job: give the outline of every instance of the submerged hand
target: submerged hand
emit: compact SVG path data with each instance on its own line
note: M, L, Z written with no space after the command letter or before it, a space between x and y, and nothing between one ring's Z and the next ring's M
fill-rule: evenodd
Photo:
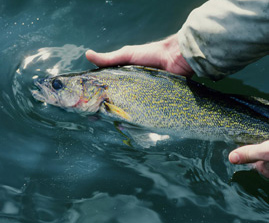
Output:
M119 65L139 65L153 67L162 69L171 72L175 74L179 74L185 76L191 77L193 73L192 69L180 53L178 44L177 35L175 34L166 39L156 42L140 45L126 46L116 51L111 52L107 53L97 53L91 50L86 51L86 55L87 59L95 64L100 67L114 66Z
M249 145L241 147L233 151L229 154L229 161L234 164L240 164L253 163L255 169L256 169L263 175L268 178L269 178L269 140L260 144L254 145Z

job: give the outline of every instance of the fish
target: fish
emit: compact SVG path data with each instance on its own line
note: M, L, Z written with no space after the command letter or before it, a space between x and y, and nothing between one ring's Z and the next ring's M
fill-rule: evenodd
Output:
M239 142L259 142L269 139L269 110L268 101L264 100L247 99L244 96L225 94L209 88L193 80L158 69L133 65L119 67L103 68L77 73L69 73L43 79L39 79L34 82L37 89L32 90L32 94L35 99L42 102L63 108L69 111L75 112L85 115L99 114L137 126L153 129L160 129L182 137L220 140L221 139L230 139Z

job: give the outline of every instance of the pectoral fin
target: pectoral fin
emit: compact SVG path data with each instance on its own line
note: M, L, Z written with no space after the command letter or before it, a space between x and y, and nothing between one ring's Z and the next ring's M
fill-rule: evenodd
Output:
M130 121L131 119L130 115L122 109L114 105L107 102L104 102L105 106L107 106L107 107L111 113L119 116L122 118L126 119L126 120Z

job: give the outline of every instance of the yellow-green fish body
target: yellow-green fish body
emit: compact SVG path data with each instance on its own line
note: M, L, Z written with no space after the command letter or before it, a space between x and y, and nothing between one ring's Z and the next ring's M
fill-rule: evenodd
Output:
M79 74L70 74L52 78L47 82L51 84L57 78L66 87L58 90L50 89L59 93L60 90L69 92L67 97L71 98L70 88L77 95L76 99L70 99L74 102L67 106L58 101L58 106L90 113L99 112L116 117L136 125L169 130L175 132L180 131L181 134L193 137L197 136L211 138L221 138L226 137L235 139L238 141L258 141L269 139L269 126L268 117L264 116L259 112L252 108L249 101L244 101L239 97L227 95L211 90L191 80L187 80L183 77L179 77L160 70L135 66L128 66L124 67L100 69ZM34 98L50 103L49 99L40 97L40 92L33 91ZM269 114L269 110L264 104L263 109L267 109ZM42 91L41 84L38 84Z

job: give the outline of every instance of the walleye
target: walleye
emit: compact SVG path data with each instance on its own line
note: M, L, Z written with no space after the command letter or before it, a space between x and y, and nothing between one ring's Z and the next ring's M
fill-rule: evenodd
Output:
M269 123L268 118L269 110L268 105L256 101L244 100L241 96L237 96L225 94L212 90L193 81L180 76L176 76L167 72L156 69L137 66L127 66L123 67L105 68L80 73L66 74L42 80L35 81L35 83L39 90L32 90L33 97L37 100L73 111L86 114L101 113L127 122L135 125L153 128L171 130L171 132L179 132L185 136L198 138L205 137L210 139L229 138L242 142L255 142L269 139Z

